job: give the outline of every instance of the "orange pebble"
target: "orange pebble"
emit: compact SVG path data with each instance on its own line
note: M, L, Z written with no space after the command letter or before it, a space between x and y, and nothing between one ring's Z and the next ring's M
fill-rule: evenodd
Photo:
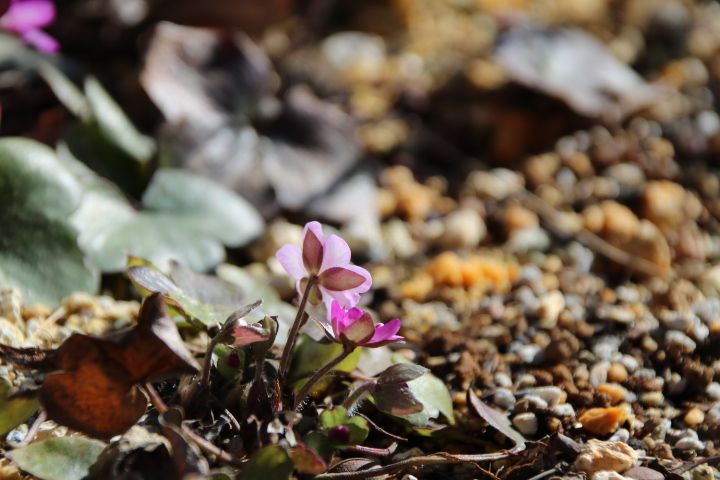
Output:
M609 369L607 376L609 381L616 383L621 383L628 379L628 374L627 370L625 366L619 363L613 363Z
M626 390L622 386L615 384L603 384L596 388L598 392L608 395L610 398L612 405L616 405L620 403L625 400L627 394Z
M609 407L607 408L591 408L586 411L580 416L579 421L582 425L584 429L591 433L598 435L606 435L615 432L619 427L623 423L627 420L628 414L625 409L618 407Z

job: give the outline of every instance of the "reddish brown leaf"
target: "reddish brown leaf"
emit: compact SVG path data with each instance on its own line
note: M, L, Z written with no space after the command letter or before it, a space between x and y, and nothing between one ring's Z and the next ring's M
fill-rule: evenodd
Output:
M135 384L152 377L159 377L174 373L192 373L198 370L198 365L185 346L174 325L160 296L155 294L146 300L141 309L137 326L106 338L100 338L76 334L67 339L55 353L57 370L47 376L40 390L40 400L50 419L79 431L98 438L108 438L124 432L142 416L146 409L147 399Z
M304 265L308 272L313 273L318 272L322 264L324 251L323 250L323 245L311 229L308 229L304 237L302 251Z

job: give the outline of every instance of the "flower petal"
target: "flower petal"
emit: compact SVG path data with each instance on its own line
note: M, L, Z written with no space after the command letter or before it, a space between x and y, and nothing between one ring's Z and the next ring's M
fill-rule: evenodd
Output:
M45 53L56 53L61 49L58 41L43 31L41 30L30 30L22 34L22 39L28 44Z
M401 326L401 319L394 319L385 324L380 324L376 325L374 334L370 340L363 345L367 347L374 347L404 340L404 337L396 335L399 331Z
M303 239L302 256L303 262L308 272L315 273L319 272L323 263L324 253L324 246L320 239L312 228L305 229L305 234Z
M21 34L46 26L53 22L56 15L56 11L54 3L50 0L16 0L11 2L10 7L1 20L0 25L6 29Z
M348 314L346 312L338 302L333 300L331 304L330 312L330 316L332 328L334 334L336 338L339 338L341 330L341 327L344 323L345 318Z
M292 244L286 244L279 249L276 253L276 258L287 272L295 279L299 280L308 276L308 274L303 263L302 253L299 246Z
M373 337L375 330L375 326L373 321L369 314L366 313L345 327L341 333L341 335L354 344L363 344Z
M342 306L347 308L355 306L359 303L360 295L349 291L332 291L325 288L319 284L318 288L323 298L323 302L328 305L333 301L337 301Z
M324 242L324 255L320 271L321 272L334 267L345 267L350 263L351 257L351 251L349 246L346 241L337 235L329 235Z
M340 291L353 290L363 285L367 280L363 275L347 268L339 267L333 267L321 273L319 277L319 284L329 290Z

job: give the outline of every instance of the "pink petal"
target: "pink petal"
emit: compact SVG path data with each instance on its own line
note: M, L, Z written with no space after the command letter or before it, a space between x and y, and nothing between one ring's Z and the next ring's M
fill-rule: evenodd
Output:
M308 274L303 263L302 251L299 246L292 244L286 244L279 249L276 253L276 258L287 272L295 279L299 280L308 276Z
M332 291L325 288L320 284L318 287L321 293L323 300L326 305L333 301L337 301L342 307L352 307L358 304L360 299L360 295L349 291Z
M316 273L320 271L324 256L324 246L320 239L312 229L306 229L303 240L302 253L303 262L307 271L309 272Z
M405 340L402 336L395 335L399 332L401 325L400 319L394 319L385 324L380 324L376 325L374 334L370 340L364 346L371 347L378 346L398 341Z
M322 244L326 243L325 242L325 236L320 223L316 221L312 221L307 223L304 228L303 236L307 235L308 231L312 231Z
M337 301L332 301L330 312L330 315L332 327L335 337L339 338L341 330L341 325L343 325L346 316L346 312Z
M350 263L351 255L351 251L349 246L345 240L336 235L330 235L324 242L324 255L320 272L321 272L334 267L345 267Z
M28 44L45 53L57 53L60 49L59 42L42 30L31 30L22 34L22 39Z
M0 21L0 24L6 29L20 34L46 26L54 21L56 14L55 6L51 0L16 0L11 3L10 7Z

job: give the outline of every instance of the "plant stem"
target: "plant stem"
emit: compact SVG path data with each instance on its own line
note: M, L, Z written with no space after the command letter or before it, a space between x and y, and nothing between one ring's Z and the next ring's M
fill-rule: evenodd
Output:
M369 381L361 384L354 390L350 393L342 405L348 411L352 409L353 405L359 401L366 393L370 392L375 385L376 385L375 381Z
M360 480L378 477L384 474L392 474L413 467L421 467L425 465L451 464L454 463L472 463L488 461L494 461L507 458L514 454L509 451L502 451L496 453L471 455L457 454L451 454L443 452L427 455L413 457L380 467L352 472L324 473L313 477L313 480Z
M354 351L354 347L350 348L344 348L341 354L339 355L327 364L315 372L311 378L304 384L300 391L295 397L293 404L293 410L296 410L302 401L308 396L311 389L317 382L335 367L345 359L348 355Z
M283 350L278 371L278 377L279 381L284 382L285 376L289 367L290 361L292 357L292 352L294 348L300 328L304 325L304 317L306 305L313 287L317 281L316 277L310 276L308 280L300 302L298 308L297 314L293 323Z
M201 377L199 382L199 386L198 391L202 391L209 386L210 370L211 372L212 355L217 344L216 338L213 338L209 343L206 352Z

